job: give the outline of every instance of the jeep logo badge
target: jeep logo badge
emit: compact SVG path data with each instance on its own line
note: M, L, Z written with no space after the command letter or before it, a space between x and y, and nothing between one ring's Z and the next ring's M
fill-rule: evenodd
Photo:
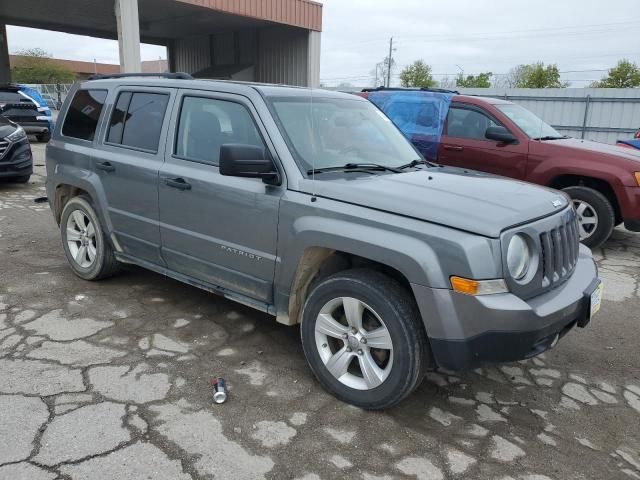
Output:
M562 206L563 204L562 200L558 199L554 199L556 200L553 200L552 205L556 208L558 208Z

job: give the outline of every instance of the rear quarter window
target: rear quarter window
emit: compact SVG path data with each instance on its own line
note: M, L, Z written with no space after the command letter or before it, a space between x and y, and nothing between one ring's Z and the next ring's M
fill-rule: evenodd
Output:
M107 143L120 145L155 153L158 151L159 141L169 98L168 94L162 93L140 92L122 92L118 97L111 118L107 135Z
M76 92L68 109L62 128L62 135L83 140L93 141L99 120L107 94L107 90L88 90L83 89Z

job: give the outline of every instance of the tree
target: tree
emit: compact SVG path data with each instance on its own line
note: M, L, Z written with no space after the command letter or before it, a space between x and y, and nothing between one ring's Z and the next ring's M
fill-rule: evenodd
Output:
M438 83L438 87L444 89L452 90L456 88L456 80L447 76L442 77Z
M569 83L560 81L560 73L556 64L550 64L545 67L543 62L536 62L536 63L525 65L519 65L513 68L507 76L505 83L512 88L566 88Z
M372 75L374 87L382 86L386 86L388 76L389 68L389 57L385 57L383 61L376 64L375 68L370 72L371 77ZM391 71L392 73L396 64L395 60L391 59Z
M491 88L491 78L493 74L490 72L485 72L477 75L468 75L465 77L461 72L458 76L456 80L456 86L464 88Z
M501 78L495 80L493 85L507 88L514 88L523 81L524 75L525 65L518 65L510 70L506 75L502 75Z
M412 64L404 68L400 74L400 79L402 87L421 87L428 88L436 86L437 82L433 78L431 72L431 67L422 60L417 60Z
M594 88L629 88L640 87L640 67L636 64L625 59L619 61L615 67L610 69L607 76L601 79L601 81L595 82L590 86Z
M32 84L72 83L76 77L73 71L51 59L51 55L41 49L35 49L21 50L16 53L18 57L12 70L12 78L14 82Z

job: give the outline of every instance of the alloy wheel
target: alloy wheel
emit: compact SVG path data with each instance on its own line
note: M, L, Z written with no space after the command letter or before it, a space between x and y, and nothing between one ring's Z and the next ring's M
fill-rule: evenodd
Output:
M95 261L97 254L96 232L92 220L80 209L74 211L68 216L66 228L66 239L68 248L72 258L77 265L83 268L90 268Z
M328 371L339 381L346 386L360 390L369 390L380 386L390 374L393 362L393 343L389 332L380 316L364 302L352 297L338 297L327 302L320 311L317 317L315 327L315 340L320 357Z
M592 205L582 200L574 199L573 204L577 214L579 227L580 239L582 241L594 234L598 227L599 220L598 215Z

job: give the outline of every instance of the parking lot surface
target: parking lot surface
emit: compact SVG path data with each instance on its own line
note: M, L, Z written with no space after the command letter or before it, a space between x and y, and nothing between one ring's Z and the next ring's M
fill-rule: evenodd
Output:
M192 287L137 268L128 268L113 279L90 284L74 276L66 263L57 228L47 205L33 202L44 193L44 145L33 144L38 172L28 185L0 184L0 479L263 479L449 479L460 478L513 480L576 479L640 479L640 235L618 229L604 248L595 252L606 289L602 311L586 329L574 329L551 352L531 360L464 373L432 372L419 389L398 407L385 412L367 412L339 402L325 392L313 378L302 353L298 329L277 324L273 318ZM212 402L212 379L219 375L226 378L230 391L228 403L217 405Z

